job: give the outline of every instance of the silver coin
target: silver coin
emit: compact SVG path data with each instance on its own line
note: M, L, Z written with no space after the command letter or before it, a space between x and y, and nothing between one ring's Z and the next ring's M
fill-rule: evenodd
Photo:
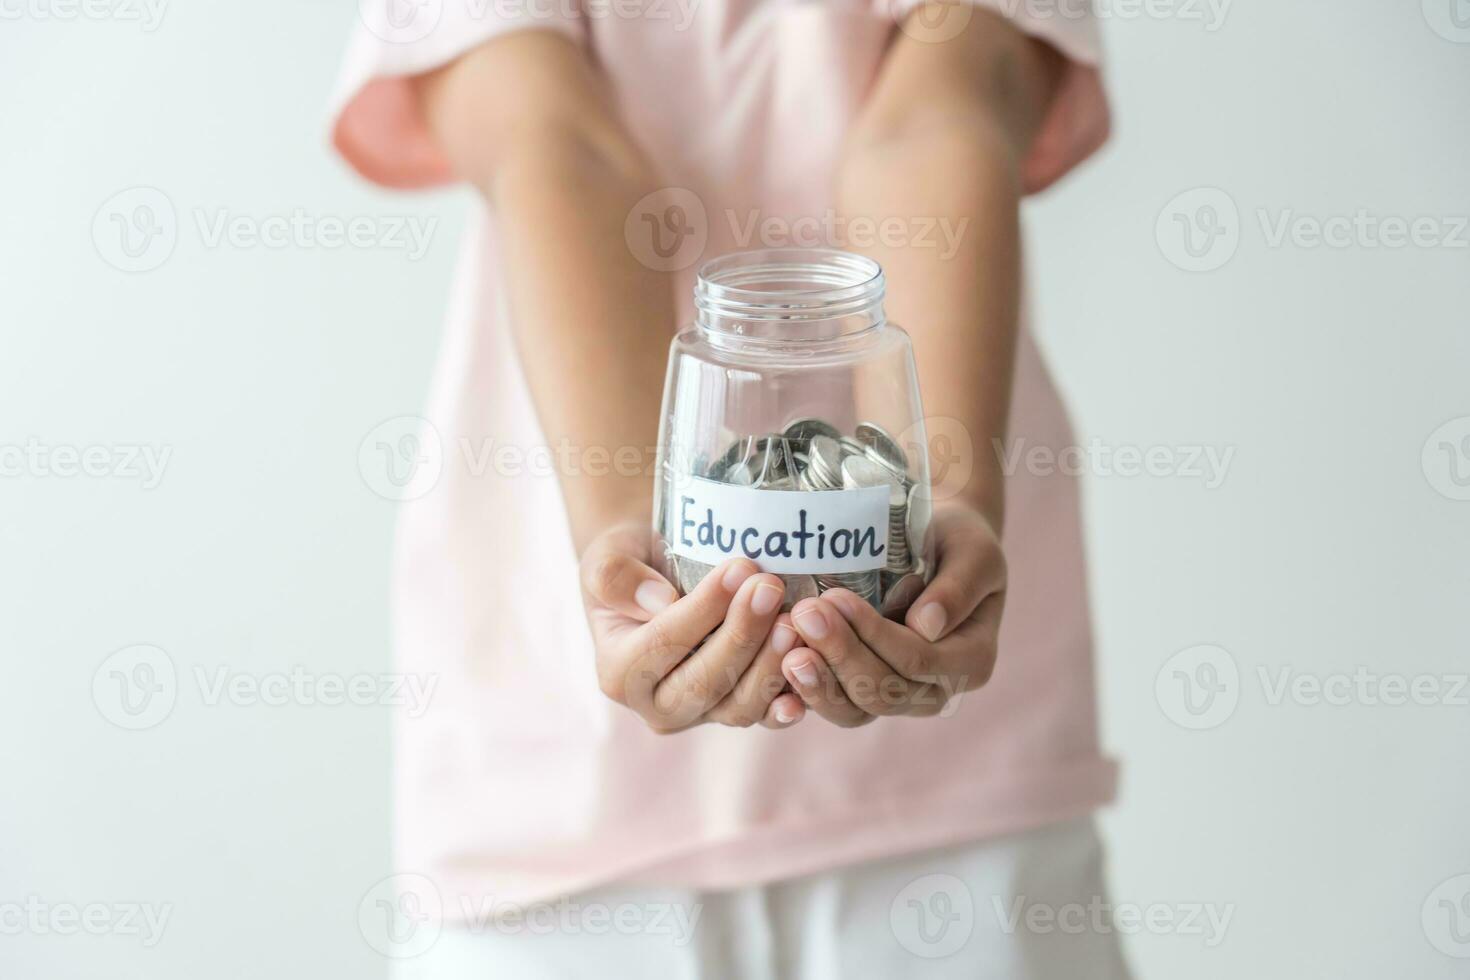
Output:
M928 558L932 553L929 538L932 515L932 502L930 490L927 485L915 483L909 490L908 494L905 530L909 553L922 559Z
M748 436L739 438L732 442L710 468L708 475L710 479L726 481L731 470L739 464L748 463L754 454L755 438Z
M842 483L841 464L843 456L840 444L829 437L818 435L811 440L806 468L802 472L802 482L805 488L811 490L829 490L838 488Z
M836 588L841 588L852 592L876 607L880 589L880 573L876 570L862 572L819 574L815 576L816 583L819 593Z
M757 481L757 475L754 471L751 462L746 460L740 460L731 464L723 475L722 482L738 486L748 487L755 486Z
M749 436L738 439L728 446L718 461L710 467L706 477L722 482L743 486L762 487L769 483L782 480L792 473L791 453L783 437L778 436Z
M849 456L842 461L843 486L848 489L887 486L890 490L889 509L902 509L906 506L907 494L898 477L890 470L865 456Z
M792 460L793 452L787 439L778 433L760 438L756 443L754 459L756 466L757 480L755 485L763 487L772 482L786 479L793 474Z
M863 446L870 458L889 467L901 475L907 477L908 461L906 455L895 439L882 428L871 422L858 423L855 433L856 441Z
M689 595L707 575L714 570L714 566L705 564L691 559L679 556L673 556L673 562L677 580L676 584L683 595Z
M909 573L896 577L892 584L887 586L883 594L880 610L885 617L900 621L914 601L922 592L926 583L922 574Z
M783 430L784 436L801 447L808 445L813 437L820 435L833 440L840 438L840 431L824 420L813 418L798 418L787 423Z
M816 578L810 575L794 574L785 574L780 576L785 584L785 590L782 607L782 611L789 612L796 603L804 599L817 597L819 591Z

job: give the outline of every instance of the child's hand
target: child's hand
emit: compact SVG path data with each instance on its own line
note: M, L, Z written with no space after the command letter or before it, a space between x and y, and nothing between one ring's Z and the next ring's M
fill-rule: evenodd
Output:
M805 644L785 656L782 671L809 707L832 722L849 728L863 724L880 715L934 715L956 694L978 688L988 682L996 662L998 634L1006 586L1006 564L992 523L968 506L952 505L936 510L933 524L938 564L936 574L908 612L905 625L892 622L848 590L830 590L817 599L803 600L793 610L793 623Z
M604 532L592 541L581 560L583 593L594 642L599 683L605 695L635 711L654 731L668 734L706 721L743 727L759 722L769 728L784 728L801 719L805 711L801 699L785 690L780 664L799 639L787 616L778 614L785 589L780 577L759 572L753 561L734 559L716 568L687 596L680 598L672 585L649 565L649 530L644 523L628 523Z

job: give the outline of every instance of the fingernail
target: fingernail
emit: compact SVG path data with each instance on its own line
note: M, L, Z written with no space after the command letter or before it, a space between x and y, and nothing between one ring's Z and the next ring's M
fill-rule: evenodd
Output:
M771 614L781 603L783 596L783 588L769 583L763 583L756 588L751 599L751 608L755 614L763 616Z
M722 586L728 591L735 592L745 580L756 572L748 562L739 561L732 564L725 572L721 580Z
M779 654L785 654L795 647L798 640L798 633L785 623L777 623L773 629L771 640L772 648Z
M936 641L941 635L946 623L946 613L940 604L936 602L931 602L918 612L915 619L915 624L918 632L931 642Z
M653 579L649 579L640 584L635 591L635 601L643 609L652 614L657 614L677 600L678 596L676 591L668 583Z
M803 659L792 665L792 672L800 686L805 689L810 689L815 687L818 681L818 675L814 663L809 659Z
M829 625L826 617L818 606L814 604L805 607L793 615L793 619L802 633L812 639L820 639L826 636L829 630Z
M795 708L784 700L778 700L774 708L774 716L778 723L784 724L788 724L792 722L796 719L796 713Z

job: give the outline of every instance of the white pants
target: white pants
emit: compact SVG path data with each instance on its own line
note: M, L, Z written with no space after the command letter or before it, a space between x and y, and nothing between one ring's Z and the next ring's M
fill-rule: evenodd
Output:
M1126 980L1127 976L1114 929L1088 912L1106 902L1100 842L1090 818L1026 833L873 862L760 886L712 892L662 887L610 887L528 909L524 917L446 928L431 950L396 965L394 980L531 980L544 977L681 980L895 980L908 977L1013 980Z

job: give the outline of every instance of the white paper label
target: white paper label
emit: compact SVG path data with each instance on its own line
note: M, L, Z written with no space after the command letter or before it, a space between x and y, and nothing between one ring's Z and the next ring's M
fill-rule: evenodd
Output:
M713 566L740 555L754 560L764 571L787 574L851 573L882 568L887 562L890 487L877 487L813 492L756 489L691 477L672 484L668 506L667 542L673 554Z

